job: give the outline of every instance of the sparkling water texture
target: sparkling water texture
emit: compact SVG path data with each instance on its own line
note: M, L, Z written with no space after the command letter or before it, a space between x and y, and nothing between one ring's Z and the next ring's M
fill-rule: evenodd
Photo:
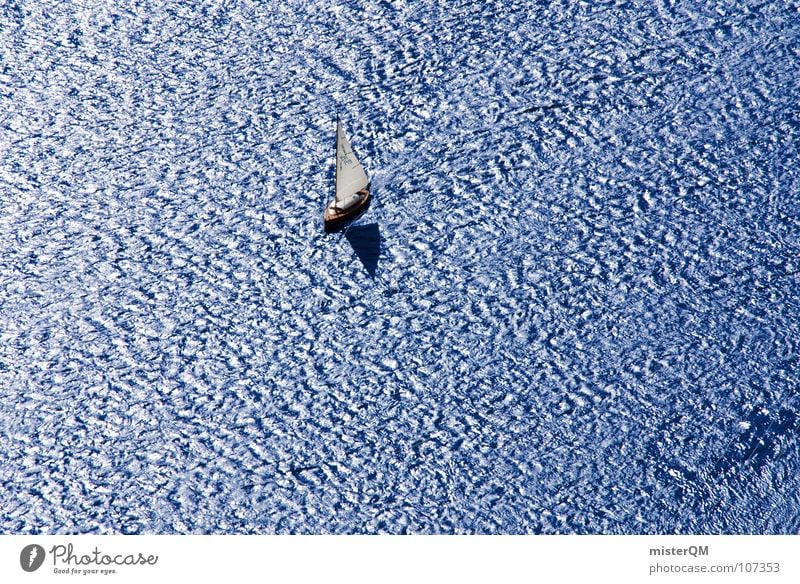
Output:
M800 4L788 1L377 1L5 1L0 6L0 465L0 532L19 533L800 533ZM337 112L373 184L374 203L345 234L324 235L321 210L333 194L334 129Z

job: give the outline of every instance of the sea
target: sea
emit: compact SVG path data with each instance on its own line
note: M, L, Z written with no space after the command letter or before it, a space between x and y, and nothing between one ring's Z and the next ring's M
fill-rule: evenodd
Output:
M125 0L5 0L0 7L0 502L0 533L17 534L799 534L800 518L800 3L788 0L533 0ZM336 116L372 182L372 207L341 233L325 234L321 213L333 194Z

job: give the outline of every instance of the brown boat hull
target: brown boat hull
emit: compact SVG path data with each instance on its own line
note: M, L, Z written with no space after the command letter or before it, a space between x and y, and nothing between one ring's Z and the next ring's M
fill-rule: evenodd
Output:
M341 230L348 224L363 214L368 208L371 202L371 185L368 185L357 194L365 194L364 198L351 208L343 211L337 209L330 205L325 209L324 216L324 224L326 233L333 233Z

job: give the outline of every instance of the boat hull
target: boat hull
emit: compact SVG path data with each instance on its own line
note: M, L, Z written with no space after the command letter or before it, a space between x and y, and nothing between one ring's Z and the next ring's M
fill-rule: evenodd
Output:
M333 202L325 209L324 216L324 225L326 233L333 233L341 230L364 213L368 208L371 202L371 186L369 183L365 188L358 192L359 196L363 194L363 198L357 203L350 208L345 210L339 210L333 206Z

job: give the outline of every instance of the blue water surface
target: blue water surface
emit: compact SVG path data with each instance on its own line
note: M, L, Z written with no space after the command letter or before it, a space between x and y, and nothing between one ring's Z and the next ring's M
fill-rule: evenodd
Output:
M796 1L527 1L349 0L317 1L8 0L0 8L0 531L2 533L800 533L800 6ZM372 181L375 200L367 213L344 234L324 235L321 210L332 195L335 117L338 113Z

